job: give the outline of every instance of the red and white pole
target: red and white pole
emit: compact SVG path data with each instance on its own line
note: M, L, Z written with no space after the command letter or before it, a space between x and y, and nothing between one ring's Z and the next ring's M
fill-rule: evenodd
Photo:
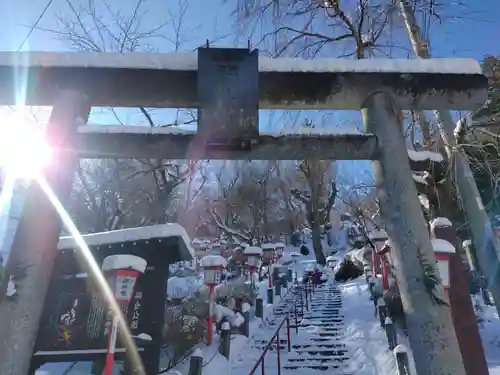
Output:
M214 290L215 286L213 285L209 285L209 313L207 323L208 327L207 336L207 345L211 345L213 340L213 304Z
M113 369L115 352L117 335L118 327L118 316L114 314L112 323L110 327L108 343L108 347L106 357L105 364L105 368L104 375L112 375Z
M135 285L139 275L145 272L147 263L144 259L133 255L125 254L113 255L107 257L103 260L102 269L107 278L119 309L122 305L128 305L133 297ZM108 329L108 345L105 362L104 375L112 375L113 371L115 353L120 315L120 311L111 308L113 316L112 322Z

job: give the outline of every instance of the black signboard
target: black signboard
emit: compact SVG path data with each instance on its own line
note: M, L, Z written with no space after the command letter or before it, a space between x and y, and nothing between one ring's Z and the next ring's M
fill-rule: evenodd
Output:
M79 274L75 275L63 275L53 286L47 297L45 313L40 325L35 354L50 353L54 354L59 351L73 351L80 350L85 351L106 350L108 342L108 334L113 315L108 304L96 286L86 274ZM140 277L136 285L134 296L130 303L125 303L121 305L122 312L132 335L142 334L140 317L141 311L142 293L142 281ZM123 347L119 341L117 347Z
M112 322L112 315L93 277L90 277L87 262L79 256L80 251L70 250L59 251L56 258L33 353L32 368L36 368L47 362L89 361L102 360L107 350L108 342L107 326ZM91 251L96 262L100 266L104 258L110 255L125 254L137 255L146 260L147 264L146 272L139 276L131 302L121 307L131 334L136 335L143 333L151 336L152 340L148 342L135 341L149 372L157 371L162 339L168 270L169 265L178 259L180 238L170 237L156 240L152 239L121 243L92 248ZM125 351L119 335L115 353L119 358Z

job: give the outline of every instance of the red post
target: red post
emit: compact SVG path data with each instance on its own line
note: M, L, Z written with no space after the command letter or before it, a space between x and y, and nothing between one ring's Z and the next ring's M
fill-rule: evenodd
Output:
M113 317L112 325L110 326L109 333L108 346L105 363L105 367L104 371L105 375L112 375L113 371L114 359L116 343L117 334L118 326L118 318L115 314Z
M212 333L213 327L213 301L214 289L214 285L210 285L209 288L209 314L207 323L208 327L207 336L207 345L211 345L212 344L212 340L213 332Z

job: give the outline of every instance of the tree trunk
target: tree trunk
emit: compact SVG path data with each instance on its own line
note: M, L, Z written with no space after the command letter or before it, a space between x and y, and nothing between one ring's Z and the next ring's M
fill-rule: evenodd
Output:
M456 181L458 191L465 209L477 253L477 257L489 283L497 311L500 315L500 273L497 268L500 261L500 243L496 236L493 232L489 218L486 212L469 164L469 160L464 151L459 149L455 151L456 141L454 134L455 124L454 125L450 111L435 111L441 136L445 144L449 159L456 163L452 167ZM400 9L416 56L420 58L430 58L428 43L422 39L421 31L415 18L411 2L407 0L399 0Z
M326 259L324 255L322 246L321 237L321 233L319 225L317 223L313 223L311 228L312 234L312 238L313 246L317 262L323 265L327 264L326 263Z

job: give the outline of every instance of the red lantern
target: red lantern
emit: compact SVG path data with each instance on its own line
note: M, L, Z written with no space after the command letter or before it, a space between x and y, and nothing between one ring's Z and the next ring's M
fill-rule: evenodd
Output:
M114 296L118 303L124 305L128 305L133 296L136 283L139 275L145 272L147 264L145 260L137 256L125 254L113 255L107 257L103 260L102 267L103 272L109 283ZM109 329L108 335L109 339L104 372L107 375L112 375L119 317L114 313L112 323Z
M245 255L247 259L247 263L250 270L250 273L252 276L261 261L261 259L263 255L263 251L260 247L254 246L249 246L244 249L243 254Z
M431 239L431 241L437 262L437 267L446 293L448 293L450 286L450 270L449 272L450 255L456 252L455 247L451 243L446 240L442 239Z
M213 305L214 289L216 285L220 284L223 270L227 267L227 263L226 259L220 256L216 255L210 255L204 256L201 260L201 265L204 271L204 282L209 288L209 312L208 321L207 344L211 345L212 341L213 323Z

